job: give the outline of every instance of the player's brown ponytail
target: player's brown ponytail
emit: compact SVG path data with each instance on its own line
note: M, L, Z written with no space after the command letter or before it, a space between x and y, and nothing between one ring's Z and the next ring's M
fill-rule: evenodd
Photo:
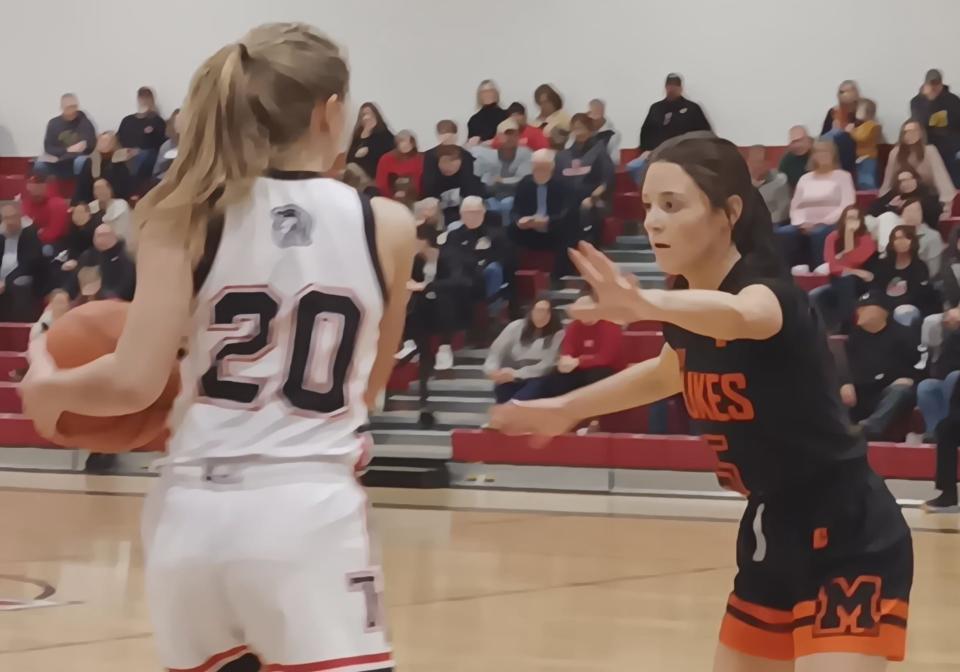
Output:
M247 196L253 180L267 169L271 156L299 140L309 128L315 104L346 93L349 75L346 63L335 44L304 24L268 24L254 29L239 42L225 46L205 61L194 75L182 112L183 117L177 157L161 183L147 194L137 208L138 226L153 220L187 228L184 233L195 259L200 255L208 222L226 206Z
M773 277L782 275L785 271L774 237L771 215L759 192L753 185L749 170L736 145L711 133L692 133L665 141L654 153L651 162L664 161L680 165L706 195L713 208L726 210L730 196L739 196L743 203L743 209L733 227L732 240L746 263L761 276Z

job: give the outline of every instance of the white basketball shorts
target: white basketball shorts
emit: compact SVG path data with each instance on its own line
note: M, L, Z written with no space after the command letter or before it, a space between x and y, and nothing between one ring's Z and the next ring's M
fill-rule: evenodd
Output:
M163 467L159 481L146 501L143 520L147 595L162 665L173 671L212 672L252 652L263 662L263 672L376 672L393 670L392 654L386 638L381 598L382 576L378 561L372 559L366 519L367 499L350 466L321 461L277 462L233 460Z

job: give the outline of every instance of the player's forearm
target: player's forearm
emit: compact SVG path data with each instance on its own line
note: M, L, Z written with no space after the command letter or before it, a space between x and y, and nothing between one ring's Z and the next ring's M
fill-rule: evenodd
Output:
M561 397L569 412L580 421L645 405L667 398L681 391L681 380L678 368L674 367L672 372L666 368L661 357L638 363L612 376Z
M77 368L58 370L50 382L50 393L57 399L63 400L62 406L65 411L96 417L112 417L136 413L147 407L159 397L162 388L154 394L144 379L136 375L138 371L124 370L114 352Z
M750 314L749 305L739 296L725 292L710 290L697 290L643 290L645 300L653 309L653 314L646 310L643 315L638 315L638 319L656 320L672 324L688 331L719 340L733 340L753 337L750 333Z

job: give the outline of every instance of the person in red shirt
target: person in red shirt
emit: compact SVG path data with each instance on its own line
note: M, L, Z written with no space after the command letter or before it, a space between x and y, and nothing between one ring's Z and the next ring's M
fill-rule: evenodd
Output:
M417 200L421 191L421 184L424 167L424 156L418 149L416 138L410 130L403 130L395 135L395 149L383 155L378 163L376 173L376 183L383 196L391 198L398 198L395 187L398 178L408 178L409 182L416 191L412 198L410 194L404 193L403 198L409 200Z
M583 321L573 321L566 327L556 372L550 375L545 382L546 397L559 396L606 378L623 369L622 343L623 339L622 327L612 322L604 321L587 322Z
M527 147L532 151L536 151L540 149L546 149L550 147L548 140L541 129L527 124L526 108L519 102L514 102L507 109L510 117L516 121L519 127L519 146ZM500 139L498 135L489 144L495 149L500 148Z
M873 279L873 273L865 268L877 253L877 246L866 226L864 212L855 204L844 209L839 221L837 230L829 234L825 240L824 255L830 274L830 283L810 291L811 301L819 310L828 331L833 333L848 329L855 309L857 297L866 291L867 286Z
M24 215L32 220L40 240L44 246L44 254L48 257L53 256L52 249L47 249L47 245L54 249L65 237L69 228L70 219L67 201L59 195L55 183L45 181L44 176L34 175L29 179L25 192L21 194L22 210Z

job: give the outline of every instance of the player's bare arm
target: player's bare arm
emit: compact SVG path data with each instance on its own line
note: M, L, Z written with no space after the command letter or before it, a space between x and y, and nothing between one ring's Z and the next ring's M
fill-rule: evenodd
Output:
M416 229L414 220L410 211L398 202L383 198L374 198L371 203L376 224L377 252L387 281L388 293L386 306L381 320L377 354L371 373L365 397L366 406L371 407L387 383L395 362L394 356L403 332L409 293L406 286L410 278L415 250Z

